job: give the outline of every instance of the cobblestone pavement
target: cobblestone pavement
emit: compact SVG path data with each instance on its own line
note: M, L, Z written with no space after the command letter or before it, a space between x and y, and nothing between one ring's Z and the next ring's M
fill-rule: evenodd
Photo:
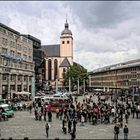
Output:
M16 113L15 111L15 116L14 118L10 118L9 121L4 122L0 122L1 136L0 138L7 138L11 137L14 139L20 139L26 137L27 137L30 139L46 139L45 128L45 121L35 121L34 116L34 114L30 114L29 112L25 111L17 111ZM77 125L77 130L76 139L113 139L114 135L114 130L113 132L114 125L110 124L108 125L102 124L96 125L92 125L88 123L84 124L86 125L81 127L79 122ZM53 139L57 138L64 139L69 139L71 138L70 134L66 134L66 135L62 133L62 123L58 118L57 120L54 113L53 116L53 121L51 124L51 126L49 132L49 139ZM130 132L129 135L129 139L139 139L140 137L140 119L134 119L130 118L129 121L128 127ZM123 139L123 133L122 129L120 130L119 139ZM81 101L82 98L83 97L79 97Z

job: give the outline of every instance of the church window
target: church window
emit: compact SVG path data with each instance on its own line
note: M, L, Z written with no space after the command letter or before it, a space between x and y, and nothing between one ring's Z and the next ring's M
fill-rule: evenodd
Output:
M65 44L65 41L62 41L62 44Z
M56 58L54 61L54 80L56 80L58 73L58 63Z
M64 79L66 74L66 69L64 67L63 69L63 74L62 75Z
M52 67L51 69L52 65L52 62L49 58L48 63L48 80L52 80Z
M67 41L67 44L69 44L69 41Z

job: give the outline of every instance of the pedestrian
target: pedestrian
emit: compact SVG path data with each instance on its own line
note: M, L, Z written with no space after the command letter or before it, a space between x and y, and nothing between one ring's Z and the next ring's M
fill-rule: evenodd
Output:
M73 129L70 134L71 134L71 140L74 140L76 137L76 133Z
M52 122L52 112L50 111L48 111L48 121L51 122Z
M46 121L46 109L44 107L44 121Z
M114 129L114 140L118 140L119 129L119 125L120 124L116 123Z
M57 108L56 111L56 117L58 120L59 116L59 108Z
M31 114L32 112L32 106L30 102L29 106L29 110Z
M39 115L39 121L43 120L42 119L42 115L41 110L38 115Z
M123 130L124 136L124 140L128 140L128 136L129 130L126 124Z
M76 132L76 128L77 122L75 118L73 121L73 131Z
M127 112L125 115L126 124L127 123L128 125L128 119L129 117Z
M38 112L36 108L35 107L34 113L36 121L37 119L38 121Z
M84 117L82 114L81 119L81 126L84 126L84 121L85 123Z
M49 137L49 133L48 135L49 129L50 127L48 123L47 122L45 126L46 132L46 136Z
M70 118L68 121L68 133L72 132L71 131L72 122Z

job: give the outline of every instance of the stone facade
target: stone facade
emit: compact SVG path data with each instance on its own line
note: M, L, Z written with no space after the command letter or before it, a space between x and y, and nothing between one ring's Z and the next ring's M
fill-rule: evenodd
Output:
M32 82L31 80L33 76L34 72L33 52L33 45L32 41L23 36L18 32L12 29L1 23L0 24L0 92L1 98L10 98L12 92L22 91L26 91L31 92L31 86Z

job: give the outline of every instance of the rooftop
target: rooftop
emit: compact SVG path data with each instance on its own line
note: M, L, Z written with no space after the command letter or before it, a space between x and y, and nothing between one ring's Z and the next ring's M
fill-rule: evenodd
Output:
M21 34L17 31L1 23L0 24L1 27L10 31L18 35L19 35Z
M47 57L60 57L60 44L55 44L53 45L42 45L41 48L43 50Z
M110 70L114 70L126 68L130 67L139 66L140 66L140 59L135 59L137 60L133 60L125 62L112 65L107 66L100 68L94 70L89 73L92 73L101 72Z

